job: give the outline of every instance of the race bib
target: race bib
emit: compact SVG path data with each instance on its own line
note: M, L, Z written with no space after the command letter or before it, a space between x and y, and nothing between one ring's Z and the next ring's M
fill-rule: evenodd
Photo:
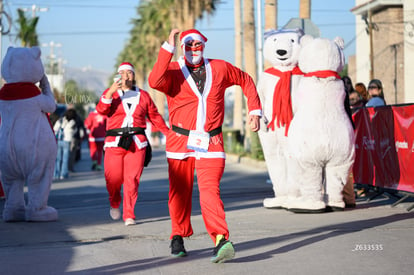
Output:
M187 148L190 149L200 152L207 152L208 150L210 137L209 133L200 131L192 130L191 129L189 135L188 139Z

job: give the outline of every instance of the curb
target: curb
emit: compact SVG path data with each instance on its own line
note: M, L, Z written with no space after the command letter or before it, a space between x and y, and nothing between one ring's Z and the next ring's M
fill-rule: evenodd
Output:
M226 160L232 163L237 163L245 165L256 168L267 170L267 167L265 161L257 160L245 156L241 156L239 155L226 153Z

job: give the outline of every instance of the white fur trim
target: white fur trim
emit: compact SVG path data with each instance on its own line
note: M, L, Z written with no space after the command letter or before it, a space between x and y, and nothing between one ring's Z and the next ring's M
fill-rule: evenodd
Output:
M106 104L111 104L112 102L112 98L108 99L103 96L101 98L101 102L105 103Z
M256 115L262 117L262 110L258 109L254 110L253 110L248 113L251 115Z
M135 72L134 68L130 65L126 64L119 66L118 71L119 72L122 70L129 70L135 73Z
M175 51L175 47L171 45L167 42L164 42L162 46L162 48L171 53L174 53Z
M166 157L168 158L181 160L190 157L194 157L198 159L201 158L222 158L226 159L226 155L225 152L184 152L186 153L171 152L167 151L166 153Z
M189 38L191 38L191 40L196 40L200 41L204 44L206 42L203 37L196 33L190 33L186 35L181 39L181 45L184 45L185 43L188 39Z

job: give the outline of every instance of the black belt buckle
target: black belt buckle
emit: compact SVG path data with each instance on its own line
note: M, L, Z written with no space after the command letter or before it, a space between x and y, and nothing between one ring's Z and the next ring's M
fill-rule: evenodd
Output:
M126 135L122 135L119 140L118 145L120 147L126 150L130 150L129 149L131 145L133 140L133 136L128 134Z

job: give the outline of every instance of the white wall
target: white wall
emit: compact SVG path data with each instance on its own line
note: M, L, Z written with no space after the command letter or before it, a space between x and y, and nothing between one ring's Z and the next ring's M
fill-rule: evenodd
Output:
M370 47L369 36L366 30L367 26L361 15L357 15L356 18L356 34L355 32L356 38L356 79L353 79L353 84L360 82L364 83L367 87L370 80ZM367 2L367 0L356 0L354 5L358 6Z
M404 90L405 103L414 103L414 50L414 0L405 0L404 3L404 38L404 64L405 68L404 73L404 82L405 92Z

